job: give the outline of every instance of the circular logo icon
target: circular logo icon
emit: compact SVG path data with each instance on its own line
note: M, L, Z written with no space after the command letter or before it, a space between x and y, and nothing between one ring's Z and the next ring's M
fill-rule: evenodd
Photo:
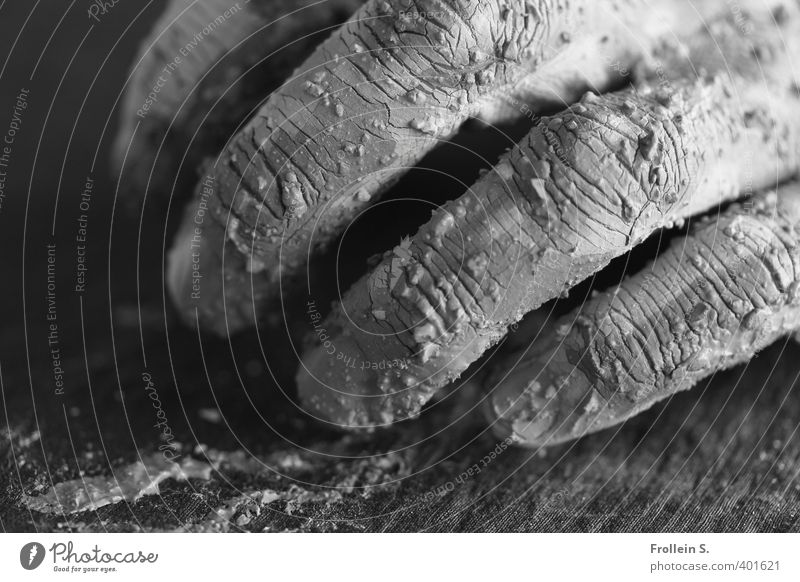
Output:
M45 549L43 545L37 542L30 542L23 546L20 552L20 562L23 568L27 570L32 570L41 565L45 557Z

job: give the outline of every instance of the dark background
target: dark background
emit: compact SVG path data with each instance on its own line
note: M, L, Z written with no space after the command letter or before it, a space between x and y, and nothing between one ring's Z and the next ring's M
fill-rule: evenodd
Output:
M5 134L20 88L31 90L22 124L15 140L0 220L0 394L0 528L6 531L200 529L410 531L800 531L800 440L797 436L800 402L796 389L800 349L790 340L774 345L745 366L726 372L613 430L544 453L509 449L476 475L456 484L455 478L497 446L475 412L457 417L471 385L460 386L416 421L373 435L340 435L309 421L292 403L291 384L281 363L261 354L251 334L228 343L179 325L164 302L161 278L165 219L141 218L123 210L109 162L119 98L139 43L163 7L162 3L122 0L94 27L85 12L90 2L4 2L0 3L0 134ZM207 448L268 460L275 470L247 470L233 462L222 463L209 479L167 480L159 494L75 514L28 510L24 497L45 494L55 482L111 474L159 445L153 407L144 389L142 373L150 373L184 458L206 459ZM57 395L48 344L46 244L56 243L56 298L59 344L66 387ZM397 220L364 243L364 233L376 231L363 224L354 229L345 281L360 272L367 256L391 245L403 231ZM94 180L88 226L87 291L74 292L78 204L88 175ZM267 489L278 493L253 520L237 521L243 510L232 507L228 521L209 523L210 513L245 492ZM424 173L413 173L395 190L423 192L440 201L456 194L454 182L433 183ZM469 184L480 170L445 148L422 163L447 167ZM474 127L458 139L498 150L507 145ZM418 222L430 208L404 208L405 219ZM223 420L211 422L199 411L219 408ZM397 208L389 205L369 219L397 216Z

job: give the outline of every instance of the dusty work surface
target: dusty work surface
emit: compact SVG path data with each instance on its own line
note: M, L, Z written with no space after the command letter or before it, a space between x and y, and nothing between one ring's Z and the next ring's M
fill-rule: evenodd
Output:
M173 360L153 356L147 368L181 453L173 466L158 453L157 413L138 364L130 356L141 349L138 329L125 329L125 322L116 329L116 365L113 347L100 331L87 345L87 362L77 355L66 362L65 375L71 378L63 395L53 395L50 371L43 365L28 369L23 359L3 361L3 419L9 422L10 434L3 429L0 480L0 523L4 530L153 531L169 530L342 531L797 531L800 527L800 441L796 433L800 407L796 384L798 347L792 343L774 346L747 367L736 369L637 418L618 431L607 431L571 446L550 450L545 456L503 446L468 417L448 425L450 402L442 401L419 420L376 435L343 435L326 431L277 404L280 399L259 397L264 372L254 360L241 362L242 385L223 365L225 343L204 345L215 388L212 393L202 363L173 352ZM17 334L4 331L3 354L15 349ZM188 331L173 346L192 346L192 334ZM172 373L181 378L178 391L171 383Z
M470 386L461 387L415 420L376 434L342 435L308 418L294 404L290 380L293 356L277 348L281 339L263 335L264 356L254 335L238 336L232 345L178 324L164 305L161 276L164 224L149 215L142 224L122 211L107 159L116 126L115 102L138 42L160 10L155 4L119 3L89 34L84 10L71 11L64 19L58 10L32 10L26 2L4 7L0 25L0 54L11 54L2 78L0 120L10 119L19 91L28 89L28 105L14 145L0 216L0 265L3 275L0 317L0 528L5 531L242 531L800 531L800 394L797 387L800 347L789 340L768 349L747 366L727 371L616 429L543 453L509 448L485 431L480 415L468 410ZM77 233L87 230L86 288L77 292ZM430 191L446 197L459 194L428 178L415 184L413 178L404 187L424 198ZM473 183L480 168L455 160L462 183ZM175 446L176 463L168 462L158 449L162 435ZM82 226L80 201L91 179L89 218ZM54 245L55 287L48 287L49 245ZM376 249L390 248L397 233L386 232L387 240L372 240ZM379 239L383 230L368 226L361 230ZM348 277L363 271L363 256ZM430 209L421 207L417 222L429 216ZM394 206L384 218L390 224Z

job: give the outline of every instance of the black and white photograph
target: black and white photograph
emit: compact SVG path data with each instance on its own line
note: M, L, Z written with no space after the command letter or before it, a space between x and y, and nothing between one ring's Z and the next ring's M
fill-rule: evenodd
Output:
M637 580L800 580L800 285L800 0L0 0L0 578L15 580L65 577L122 580L236 577L266 571L277 577L404 580L422 575L471 580L516 576Z

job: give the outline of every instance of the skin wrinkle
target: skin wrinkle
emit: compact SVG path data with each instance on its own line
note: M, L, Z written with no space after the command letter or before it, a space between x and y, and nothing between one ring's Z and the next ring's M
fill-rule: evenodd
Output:
M677 315L674 311L671 313L666 313L662 306L668 306L669 302L664 295L662 300L658 300L654 294L659 291L659 287L652 279L648 279L648 284L642 286L643 291L649 300L647 303L648 309L646 316L649 320L653 320L663 314L666 314L667 326L655 326L654 329L658 338L657 345L665 369L674 369L675 363L672 359L672 352L671 345L674 339L674 332L671 326L671 317L676 319Z
M650 330L642 322L653 321L646 316L646 312L643 305L646 301L646 296L629 296L630 298L628 302L630 319L629 323L636 332L633 337L635 337L640 347L640 354L647 360L649 369L656 369L663 361L660 356L660 350L649 341L652 335L657 335L656 326L649 326Z
M664 193L669 192L676 191L683 179L689 175L687 168L681 168L681 161L685 167L685 158L681 158L681 153L686 151L683 142L684 133L679 130L675 125L674 120L670 119L663 122L661 126L664 135L669 139L671 147L666 148L666 157L662 158L662 169L664 166L663 162L665 161L670 165L666 171L667 175L667 187L663 188L654 184L653 187L657 194L657 202L659 210L662 214L667 214L673 209L670 207L661 210L661 204L665 199Z
M272 201L260 200L257 193L258 188L249 183L241 173L239 167L234 164L229 164L228 168L237 176L239 177L241 186L240 191L244 191L247 197L246 200L256 202L260 204L259 211L263 208L267 208L271 215L277 219L281 219L287 210L281 199ZM245 148L244 144L240 143L235 145L243 156L250 157L251 153ZM261 160L258 162L266 167L269 161ZM272 203L278 204L280 208L273 208ZM235 216L238 214L233 212L231 213ZM231 210L228 206L224 208Z
M682 333L681 327L682 321L681 314L692 308L687 303L687 297L683 286L677 285L658 285L665 290L665 294L669 299L663 304L669 306L667 314L667 324L669 327L669 339L670 351L673 356L669 372L673 372L684 358L684 347L682 343L676 340ZM674 270L681 270L680 263L680 257L675 253L661 259L665 264L665 268L671 268ZM670 262L674 264L670 267Z
M637 354L646 356L647 340L649 334L648 323L637 318L631 311L634 306L632 297L626 293L627 301L620 300L610 311L608 319L614 326L615 333L609 334L627 338L628 342L619 342L628 349L630 354L630 358L618 358L620 362L628 375L632 377L634 369L636 371ZM655 363L651 359L651 364Z
M438 249L434 249L439 251L439 256L443 259L447 269L447 274L455 273L456 280L467 293L472 300L472 305L479 305L478 297L480 293L480 289L479 282L468 276L463 268L462 253L456 253L448 252L452 260L448 261L443 251L447 249L447 245L443 239ZM459 268L453 269L453 264L458 265Z
M740 362L768 343L800 326L800 283L795 276L799 273L786 264L781 271L782 278L792 282L783 292L773 288L764 320L748 328L747 318L760 307L753 304L742 312L723 319L729 307L718 294L697 295L694 291L708 275L693 264L692 258L700 256L729 275L723 287L741 292L756 287L758 282L771 268L762 254L749 254L757 261L737 276L726 269L726 258L744 243L751 250L782 243L786 229L800 232L800 184L794 183L785 187L776 194L759 196L757 213L753 214L741 205L734 205L718 219L696 227L688 240L696 242L687 253L693 268L685 270L677 260L684 255L682 241L676 241L651 269L654 275L642 273L623 283L623 290L628 296L622 296L619 305L627 311L650 295L643 291L651 284L669 291L671 281L689 271L690 279L677 285L683 295L692 295L696 298L682 304L677 298L667 303L670 308L680 304L678 321L683 321L684 334L676 334L675 342L682 352L677 369L663 363L643 368L649 375L637 393L644 394L623 405L619 390L609 393L612 413L603 417L600 412L588 411L580 413L581 421L564 417L563 425L545 434L516 434L522 445L535 446L550 438L552 444L580 436L588 425L594 431L617 423L679 390L685 389L715 371ZM595 387L606 385L600 374L612 361L636 362L630 351L611 348L594 335L586 349L599 355L589 359L598 362L591 367L585 366L586 358L576 364L589 379L596 378ZM538 352L515 370L495 391L492 398L498 401L515 400L514 394L528 390L520 379L526 377L528 368L538 369ZM601 328L608 326L609 320L603 315L606 298L589 302L580 315ZM660 309L655 317L641 318L653 329L672 327L670 310ZM624 332L620 324L615 324L611 336L617 335L622 346L628 347L640 340ZM697 304L709 305L704 327L690 321ZM537 411L524 408L512 413L526 419L536 419ZM565 388L579 392L591 389L592 385L573 382ZM571 330L564 343L582 345L575 330ZM793 265L800 259L800 253L796 247L786 250ZM736 223L744 237L743 241L736 240L728 227ZM718 253L710 256L703 248L717 241ZM500 424L507 429L516 426L513 415ZM664 342L654 337L646 343L648 347L657 348ZM631 311L626 321L637 319L636 313ZM712 350L707 359L697 359L708 350ZM596 414L597 423L593 425L589 418ZM535 402L527 396L519 402ZM772 211L776 199L778 212Z
M455 297L458 301L460 310L464 313L470 313L471 309L467 300L472 298L468 291L460 283L460 281L456 280L460 284L457 286L451 283L449 292L450 296ZM441 277L445 277L445 271L436 266L440 273L437 278ZM454 326L459 322L455 317L450 325L451 327Z
M501 77L507 74L509 70L513 69L513 67L507 67L505 63L498 63L497 68L496 75ZM289 95L286 102L295 101L290 107L293 108L301 106L302 102L298 98L293 95ZM499 275L501 275L511 269L512 270L510 265L504 264L498 267ZM299 126L293 120L289 127L293 127L298 134L302 133L302 128ZM263 220L261 223L255 223L251 228L259 229L263 230L264 226ZM493 30L500 26L500 23L496 21L492 21L490 24ZM262 175L269 179L275 175L267 176L267 172L259 169L258 171L260 175ZM471 88L471 93L477 93L482 88L478 86L475 86ZM461 31L461 27L456 27L458 31L458 42L462 42ZM249 198L245 197L243 204L250 205L251 202ZM561 234L565 235L569 234L566 229L559 232L559 237ZM510 274L507 278L500 276L501 280L509 281L511 278ZM413 351L416 347L415 345L406 346L408 349ZM491 38L501 38L501 34L493 34ZM562 240L558 240L559 246L566 246L570 243L562 244ZM447 248L448 256L450 256L453 254L451 248ZM220 235L224 241L226 236L227 235L223 231ZM452 43L447 43L446 48L452 49ZM280 205L283 202L279 195L277 201ZM723 140L728 139L724 136L718 136L718 139ZM247 228L250 226L244 223L240 228ZM501 229L505 227L505 224L500 220ZM403 129L402 125L402 119L397 125ZM409 401L413 400L412 396L406 395ZM504 212L506 210L510 212L510 208L503 207ZM309 191L303 190L303 195L308 194ZM485 296L481 296L481 301L485 301ZM472 227L474 226L474 220L473 223L469 223L469 226ZM492 277L494 272L490 272L488 276ZM327 153L327 149L323 148L322 147L322 151ZM474 331L470 328L467 332L471 333ZM276 197L266 197L265 200L272 198L274 199ZM435 99L435 95L433 98L429 94L429 99ZM359 343L357 340L354 340L358 347ZM359 347L359 350L363 351L364 347ZM443 268L447 269L446 261ZM548 18L550 15L548 11L546 14ZM216 212L222 214L217 208ZM400 338L401 343L405 338ZM278 187L277 182L274 187L276 188ZM458 285L459 288L463 287L462 285ZM240 265L241 264L242 260L239 260ZM424 58L424 56L420 56L420 58ZM354 143L349 141L346 143ZM585 233L585 229L581 232ZM779 264L777 268L780 268L780 264ZM342 80L343 84L346 81ZM361 132L364 130L360 128ZM417 60L412 58L411 60ZM285 155L285 152L281 152ZM248 240L245 236L245 240ZM310 182L314 183L313 180ZM575 218L571 220L576 220ZM223 250L219 252L224 252ZM305 201L308 203L308 200ZM535 225L538 226L538 223ZM480 306L483 308L483 305ZM453 98L455 97L449 96ZM630 194L630 187L629 192ZM355 90L355 88L352 89ZM444 242L447 243L447 241ZM238 258L241 259L241 257ZM409 33L412 34L414 33ZM567 222L569 221L564 221ZM531 229L534 230L536 229ZM445 260L447 259L442 259ZM212 268L214 267L209 267Z
M457 319L448 315L449 310L447 306L450 297L455 297L461 304L461 297L455 292L455 284L449 283L446 287L448 290L446 294L438 285L434 288L441 294L441 302L437 303L437 311L442 319L447 323L447 331L449 332L452 327L457 324ZM437 280L444 275L440 268L431 261L427 264L431 266L422 265L427 271L430 278L430 284L434 285ZM436 267L439 272L439 276L435 276L430 267ZM466 311L466 306L462 303L460 306L462 310Z
M440 289L433 284L433 281L428 273L428 278L424 287L421 287L425 293L429 304L438 317L444 327L450 325L446 323L446 313L445 311L446 299Z
M313 5L316 0L253 0L234 11L208 35L201 31L234 7L230 0L199 0L190 6L182 0L170 0L162 15L153 26L151 37L143 42L124 97L119 132L113 146L113 163L119 171L125 161L125 179L121 181L127 203L133 206L141 204L147 192L147 207L163 211L171 193L180 205L191 188L188 175L176 183L175 179L186 169L187 173L222 146L225 139L264 97L279 86L300 60L305 59L319 40L318 32L338 26L363 0L333 0ZM156 99L142 115L137 114L160 77L167 78ZM302 17L281 18L296 9ZM192 41L191 50L184 49Z
M561 293L565 287L588 276L662 224L708 208L739 193L741 176L734 176L732 182L715 191L717 163L729 164L754 135L736 114L732 90L725 81L708 76L708 80L687 83L675 78L668 95L681 95L668 106L661 106L660 88L594 98L582 105L587 111L584 117L604 119L607 126L634 124L638 129L636 141L629 150L636 153L634 171L626 173L625 187L597 178L596 161L617 159L599 154L601 146L614 153L619 132L604 132L589 124L578 134L568 127L569 117L563 118L556 134L570 156L564 165L548 143L542 151L551 168L546 188L554 184L561 198L568 198L578 212L563 214L565 205L559 204L563 216L557 228L546 233L550 242L565 235L568 228L581 236L583 224L591 219L606 229L617 220L619 211L601 204L611 186L632 212L626 220L632 231L627 243L609 247L606 255L574 255L574 243L565 238L567 252L552 253L531 262L544 272L545 287L535 287L532 275L523 273L514 281L504 281L498 274L506 271L505 256L488 263L490 275L509 289L510 302L520 305L522 313ZM499 339L520 314L482 302L480 289L473 288L460 272L461 257L451 254L443 257L482 311L465 323L463 332L437 341L440 353L429 362L414 362L409 374L422 380L420 399L463 371L481 353ZM493 191L503 194L503 188L492 188L498 173L515 168L505 160L520 154L517 148L474 188L489 198L491 211L479 233L506 214L510 196L494 200ZM666 175L667 183L653 195L653 169L661 158L681 160L687 169L697 167L698 173L693 183L684 184L681 175ZM379 411L368 411L356 420L360 426L417 413L418 409L407 410L387 397ZM652 201L662 202L662 191L678 190L685 205L676 205L673 214L649 213L644 208L656 209ZM456 233L477 232L468 218L455 217L441 235L444 247L454 244ZM793 104L795 115L785 120L773 119L772 125L757 129L758 139L776 134L783 123L788 131L798 133L798 104ZM647 334L642 322L620 311L635 332L630 336L640 343L651 365L656 365L655 352L647 352ZM564 184L574 184L580 175L587 181L583 197L605 212L588 212L585 203L565 194ZM367 395L371 385L400 381L393 370L382 374L351 379ZM392 359L402 355L390 341L368 346L367 359ZM302 397L311 394L324 398L324 390L317 387L316 381L302 375L298 380ZM687 135L680 143L666 137L665 122L670 124L677 114L683 117L679 130ZM413 239L432 235L446 219L441 211ZM357 311L361 292L359 283L343 298L349 312ZM336 366L318 371L326 384L338 385ZM464 257L469 257L488 245L466 240ZM769 184L773 173L763 171L754 177L755 184ZM523 229L539 227L536 216L522 216ZM591 144L584 152L595 152L589 157L569 143L575 141ZM787 155L784 176L796 169L797 163ZM732 88L746 86L751 79L733 79ZM749 99L765 99L769 90L751 94ZM676 151L685 142L693 144L689 151ZM534 150L540 146L536 139L526 141ZM707 150L716 152L712 164L707 159ZM673 58L681 63L687 57L679 52ZM348 424L351 419L332 418L333 422ZM646 135L653 135L652 144L645 142ZM707 300L699 295L693 305ZM784 61L776 61L773 65L781 68ZM391 303L381 307L391 312ZM330 319L334 320L339 316L335 310ZM720 134L726 134L726 140L719 141ZM591 115L594 108L603 114ZM703 44L695 50L708 50ZM766 159L767 152L756 153Z
M752 282L751 292L746 294L748 303L755 309L763 308L771 303L770 296L773 295L768 287L769 277L753 277ZM762 261L760 256L759 247L754 245L754 241L752 237L748 237L741 245L749 254L745 263L748 270L753 270L762 265ZM759 274L769 274L759 270Z
M301 189L301 195L306 205L312 204L312 199L308 196L316 195L317 200L321 197L321 193L314 188L314 177L309 168L313 167L312 165L306 166L301 166L293 165L289 172L296 170L301 172L303 178L306 180L307 187ZM283 149L280 143L275 142L275 147L288 159L297 159L297 150L293 156ZM284 206L284 212L289 214L291 207L286 204L283 197L280 198ZM311 158L315 160L316 166L316 159L312 154ZM301 145L300 148L305 148L305 145Z
M375 59L382 68L388 71L397 72L393 67L398 66L402 67L401 62L396 58L394 54L396 47L387 44L381 35L376 32L369 21L364 21L364 27L371 35L377 49L370 52L371 56ZM383 77L393 82L392 75L387 75Z
M716 268L726 273L731 281L736 278L739 272L744 271L743 266L748 269L752 267L744 260L736 262L736 269L729 268L727 264L721 261L724 257L720 256L719 249L712 254L716 258L720 261L720 265ZM734 301L741 299L747 302L753 303L752 295L745 292L743 298L741 298L737 295L733 294L736 298ZM753 258L757 257L757 253L756 249L749 249ZM748 248L746 245L752 239L748 239L743 247ZM733 311L733 302L729 303ZM730 289L738 289L735 286ZM760 298L764 296L759 293Z
M264 157L253 155L260 149L260 145L256 139L255 130L250 133L250 144L255 148L250 155L252 160L256 160L256 162L263 170L265 175L270 176L268 183L268 187L272 187L275 182L277 174L271 166L269 160ZM282 215L280 210L283 206L281 199L275 199L263 198L262 205L268 208L273 216L278 220ZM247 184L244 177L240 172L239 167L232 164L229 166L239 177L243 184ZM249 190L253 191L251 185ZM242 145L243 151L246 151Z
M619 109L624 106L626 99L622 96L614 102L616 110L609 108L605 111L598 112L592 119L601 125L604 131L599 135L610 135L604 138L602 143L609 144L614 141L614 135L621 137L620 144L624 139L626 144L634 143L643 135L653 128L651 124L645 125L635 117L627 118L619 116ZM638 153L631 149L634 155L629 160L622 156L624 150L618 149L611 152L614 157L622 162L622 167L627 173L628 180L623 180L623 184L631 188L635 186L646 188L650 181L643 177L639 177L636 172L647 169L643 166L637 166L633 163L637 158ZM640 102L634 102L634 107L652 115L656 107L652 101L642 97ZM618 198L621 204L631 199L618 194ZM664 120L659 120L658 130L663 129ZM611 118L617 119L617 123L608 123ZM653 130L660 136L662 132ZM673 152L667 148L668 154ZM609 155L606 150L603 155ZM630 132L623 131L630 128Z
M574 168L572 164L567 164L566 174L574 174L580 180L570 180L566 181L567 186L565 187L560 184L552 183L560 196L561 200L566 200L574 211L581 213L589 220L594 220L593 214L591 210L576 202L575 198L570 197L567 193L573 190L579 190L583 198L589 203L593 203L602 209L607 211L607 208L598 200L592 199L591 192L599 190L598 185L594 184L588 177L583 175L580 171ZM588 184L589 188L585 189L581 187L583 183ZM563 207L563 203L559 201L558 208ZM566 220L561 222L569 224ZM604 214L608 215L608 211Z
M519 213L517 212L515 216L511 218L510 213L514 212L514 209L508 208L509 213L507 221L498 219L495 223L495 228L499 228L502 232L502 235L507 236L510 241L514 241L516 238L519 244L524 244L519 238L515 232L513 232L507 228L506 224L519 224ZM514 196L509 187L507 189L505 182L502 185L502 192L510 196ZM517 181L519 175L516 171L513 178L515 185L519 187L519 183ZM512 168L516 167L513 159L509 159ZM499 242L499 237L496 241L489 240L489 245L493 242Z
M442 317L436 307L439 303L437 298L429 296L430 285L417 285L415 288L417 293L415 302L419 311L423 312L424 317L432 319L439 327L443 327ZM407 281L409 279L408 268L404 268L404 276ZM419 267L424 269L423 263L417 263ZM408 327L412 327L415 324L411 323ZM411 314L411 309L407 311Z
M386 320L390 321L395 318L401 323L397 327L403 331L398 331L399 342L401 341L409 354L415 352L415 344L411 339L407 339L402 332L414 327L422 318L419 314L416 303L397 297L395 301L399 308L405 316L404 318L400 313L392 314L387 314ZM379 307L383 307L383 305L378 305ZM371 312L374 313L374 308Z
M571 43L563 43L555 33L563 29L574 30L576 38L601 24L611 33L625 30L625 23L637 21L640 15L649 15L642 1L628 11L610 10L606 4L580 1L561 8L544 4L538 7L542 22L520 17L527 9L525 1L463 0L451 6L434 2L418 2L417 6L442 7L436 23L404 22L402 31L396 16L385 18L375 2L368 3L356 17L317 50L303 68L308 71L321 64L322 70L343 75L349 67L338 68L335 62L327 62L332 55L350 53L357 42L363 45L364 53L341 57L346 61L356 58L358 67L371 49L382 50L382 41L393 28L398 29L399 45L416 34L430 40L430 46L405 54L391 54L413 76L419 76L423 67L437 68L440 61L456 70L469 68L468 58L471 47L486 54L496 54L499 49L503 59L528 63L523 68L509 63L478 63L478 67L490 66L491 75L461 81L461 88L453 92L455 77L431 80L430 103L455 104L457 110L440 113L444 118L434 137L448 138L471 113L475 113L530 72L525 69L541 58L551 59L560 54L570 54ZM257 256L250 263L264 266L263 271L253 278L256 294L265 297L274 296L276 277L282 276L282 285L286 290L298 282L308 252L305 234L294 242L293 231L305 231L319 214L320 204L308 204L306 221L280 221L236 203L238 177L220 167L216 204L231 208L236 219L231 225L238 233L224 232L224 212L217 208L208 214L218 222L207 225L203 246L229 245L231 238L247 239L255 230ZM172 286L171 293L185 314L200 310L202 325L220 329L218 307L226 303L250 303L250 275L228 263L219 277L228 282L229 298L214 297L222 287L218 282L206 280L206 291L200 305L187 301L181 288ZM273 164L296 173L307 202L311 202L308 190L316 184L308 162L295 163L284 155L294 150L301 132L291 130L295 137L279 132L271 138L282 147L275 148L267 141L269 152L258 150L262 156L271 158ZM283 86L264 107L279 126L297 110L304 110L299 103L308 103L301 86L307 77L303 74ZM338 232L362 203L349 202L334 213L321 218L319 236L314 237L314 244L324 245ZM326 177L335 192L358 173L367 172L377 167L378 156L368 151L363 169L353 167L340 174ZM516 13L512 25L506 25L504 39L492 45L492 35L484 33L499 25L490 15L499 13L501 3ZM388 165L411 164L436 142L432 139L430 144L413 149L399 141L397 155ZM345 91L340 97L344 106L351 108L355 95L350 80L352 70L343 81L330 76L332 94L340 88ZM577 62L566 60L563 76L570 81L562 89L574 93L585 82L575 75ZM186 259L179 259L180 237L171 264L170 282L185 281ZM221 254L204 252L201 258L203 271L216 274L219 270L214 258ZM266 200L279 197L281 188L267 177L268 188L256 195ZM260 234L274 229L288 231L279 240L293 242L282 247ZM251 187L263 170L250 166L239 170ZM380 60L370 57L370 65L363 72L367 78L374 78L372 71L387 70ZM402 123L410 114L401 114L399 119L390 121L400 128L398 138L415 134ZM615 82L616 71L604 71L605 77L591 79L600 86ZM370 200L376 199L384 189L376 180L367 185ZM326 124L331 113L318 105L314 110L317 123ZM349 132L347 127L336 128L329 141L342 143ZM249 324L244 320L228 320L225 327L235 330ZM311 142L306 144L313 157L327 146ZM369 101L378 90L360 86L358 90ZM464 108L455 102L464 91L469 96ZM253 129L269 115L258 115ZM393 103L403 99L405 95L393 94ZM439 35L442 29L459 33ZM283 257L284 265L275 265L279 256ZM259 141L270 136L259 132ZM651 23L641 28L662 26Z
M779 262L776 263L772 257L767 257L762 253L759 258L761 259L764 265L777 294L784 292L792 280L786 270L787 265L784 265ZM790 252L784 245L782 240L778 236L778 241L781 245L779 249L788 255ZM760 248L766 248L771 241L764 241L764 245Z
M731 285L732 278L722 262L726 257L719 256L719 247L716 251L711 253L712 258L709 269L702 271L698 270L697 277L698 281L694 284L705 290L705 294L711 289L721 304L720 307L725 307L734 315L733 301L737 299L731 300L731 289L737 288ZM724 277L719 274L721 270L726 276Z
M579 180L568 181L569 187L558 189L560 196L569 202L571 208L586 216L582 224L597 223L606 233L610 230L623 234L623 231L611 224L604 223L599 217L607 219L618 219L617 215L611 213L606 205L598 198L593 197L592 193L600 192L607 193L606 189L601 187L600 184L595 184L571 164L569 168ZM579 190L581 197L577 199L568 196L566 192L573 188ZM626 200L616 188L611 188L619 201L623 204ZM588 207L592 203L600 212L596 214ZM581 232L573 229L576 235L583 236ZM588 189L582 188L583 183L588 184ZM570 221L563 221L567 226L571 226ZM559 203L559 207L564 206Z

